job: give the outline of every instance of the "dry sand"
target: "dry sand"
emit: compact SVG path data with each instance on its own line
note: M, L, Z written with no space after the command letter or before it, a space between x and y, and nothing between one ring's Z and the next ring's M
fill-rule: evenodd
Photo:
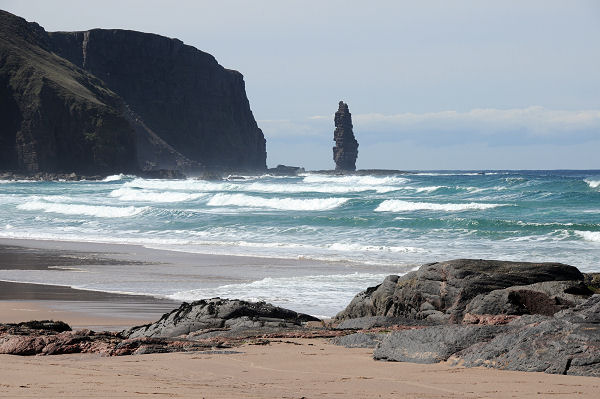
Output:
M7 397L155 397L232 398L370 398L388 397L409 398L517 398L525 397L556 398L597 398L600 391L600 379L595 378L503 371L479 368L469 369L442 364L428 365L379 362L372 360L370 349L349 349L330 345L324 339L277 341L265 346L244 346L235 350L243 353L184 353L131 356L110 358L86 355L69 355L38 357L21 357L0 355L0 396Z

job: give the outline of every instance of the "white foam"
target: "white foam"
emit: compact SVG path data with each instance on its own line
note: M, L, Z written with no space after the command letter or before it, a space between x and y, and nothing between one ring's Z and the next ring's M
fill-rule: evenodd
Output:
M586 241L595 242L600 242L600 232L580 231L576 231L574 232Z
M133 188L150 189L164 191L180 191L203 192L208 192L229 191L236 188L240 185L227 182L215 182L195 179L179 180L158 180L137 178L129 182L124 183L123 187Z
M58 213L68 215L81 215L108 218L118 218L134 216L148 209L144 207L132 207L134 206L124 207L104 206L61 203L50 203L38 200L33 200L17 205L17 209L32 211L42 211L52 213Z
M453 173L449 172L448 173L440 172L417 172L419 173L414 173L415 175L426 176L470 176L483 175L482 173L478 172L462 172L464 173L457 172Z
M373 185L350 185L327 183L307 183L303 182L292 184L277 184L269 183L255 182L247 185L240 185L235 188L239 191L265 192L272 193L303 193L307 192L330 193L353 193L369 191L374 191L378 193L385 193L395 191L400 187Z
M416 192L419 193L424 192L428 193L433 192L439 189L444 188L448 188L445 186L430 186L426 187L419 187L415 188Z
M382 252L405 253L409 253L426 252L423 249L414 247L406 246L390 246L368 245L353 244L341 243L335 243L328 246L329 249L337 251L345 251L354 252L358 251L365 252Z
M232 206L258 208L268 208L282 210L317 211L320 211L333 209L347 202L348 198L325 198L305 199L283 198L266 198L254 196L250 196L245 194L226 194L220 193L214 195L206 204L210 206Z
M159 192L148 190L139 190L123 187L112 191L109 195L115 197L122 201L139 202L145 202L168 203L189 201L204 197L207 194L201 193L192 193L170 192Z
M450 203L443 204L422 202L415 202L399 200L385 200L374 210L377 212L397 212L422 210L445 211L453 212L455 211L482 210L489 209L501 206L507 206L504 204L497 204L477 203L473 202L464 204Z
M334 176L326 175L310 174L308 175L304 175L303 179L304 183L326 183L349 184L363 186L390 185L399 185L407 183L410 179L394 176L386 176L382 177L372 176Z
M112 175L108 176L101 181L106 182L111 182L123 180L125 178L130 177L134 177L130 175L126 175L121 173L122 174Z
M167 297L176 300L191 301L210 297L233 298L256 301L265 301L306 313L332 316L350 302L354 295L369 286L373 286L382 282L387 274L353 273L351 274L317 275L273 278L269 277L256 281L245 283L224 285L216 288L200 289L177 292Z
M584 181L588 184L590 188L599 188L600 186L600 180L596 180L586 179Z

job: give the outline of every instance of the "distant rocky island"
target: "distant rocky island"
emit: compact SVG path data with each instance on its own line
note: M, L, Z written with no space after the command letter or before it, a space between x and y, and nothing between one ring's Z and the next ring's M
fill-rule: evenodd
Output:
M37 24L0 10L0 159L0 171L29 174L58 173L101 175L123 172L128 173L170 171L190 172L207 170L266 171L265 139L252 114L246 94L243 77L239 72L223 68L212 56L178 40L136 31L95 29L82 32L47 32Z

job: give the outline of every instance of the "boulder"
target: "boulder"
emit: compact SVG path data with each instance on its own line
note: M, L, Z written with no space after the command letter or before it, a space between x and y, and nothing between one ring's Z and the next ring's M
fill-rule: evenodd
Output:
M405 326L414 326L431 325L432 323L426 320L418 320L401 317L373 316L368 317L362 317L344 320L333 328L337 330L361 330L377 328L382 328L400 325Z
M573 299L578 296L582 298L590 295L592 291L578 290L584 277L575 267L559 263L542 263L514 262L491 260L460 259L443 262L438 262L424 265L417 270L402 276L388 276L383 283L358 294L345 309L335 317L339 320L369 316L399 316L414 319L424 319L439 323L462 323L468 304L480 295L472 308L482 312L489 308L511 311L510 305L514 302L520 304L520 313L543 310L544 314L577 304ZM555 281L570 282L565 285L538 285L530 289L533 294L522 292L513 293L509 301L507 293L496 293L487 298L481 297L494 291L516 286L527 286L543 282L557 282ZM563 301L550 309L548 301L553 298ZM561 286L574 290L565 292L557 296L556 292ZM516 295L520 298L511 302Z
M454 361L459 362L468 367L483 366L511 370L544 372L556 374L579 375L600 377L600 295L594 295L585 302L571 309L559 312L552 317L537 315L523 316L507 325L507 331L496 335L492 340L475 344L456 354Z
M559 311L570 308L585 301L593 292L587 288L582 281L546 281L524 286L515 286L478 295L466 307L463 322L467 319L484 316L538 314L550 316Z
M381 360L420 363L434 363L444 361L457 352L470 346L477 342L489 341L505 327L497 326L443 325L427 327L422 329L412 329L389 332L378 345L374 352L374 359Z
M386 334L378 333L358 332L353 334L337 337L331 339L331 343L335 345L343 346L349 348L375 348L382 340Z
M320 321L317 318L285 309L263 302L252 302L214 298L190 303L184 303L177 309L163 315L157 322L131 328L123 332L123 336L130 338L147 337L176 337L200 331L213 329L238 330L274 327L279 329L289 327L298 326L305 322L312 321Z

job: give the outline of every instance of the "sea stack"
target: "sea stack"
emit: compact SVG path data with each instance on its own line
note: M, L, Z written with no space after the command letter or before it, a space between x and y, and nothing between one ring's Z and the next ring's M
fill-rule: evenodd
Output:
M336 164L335 171L356 171L356 166L355 165L358 154L358 143L353 133L352 129L353 127L350 113L347 104L340 100L338 110L335 114L334 120L335 124L334 139L336 144L333 148L333 158Z

